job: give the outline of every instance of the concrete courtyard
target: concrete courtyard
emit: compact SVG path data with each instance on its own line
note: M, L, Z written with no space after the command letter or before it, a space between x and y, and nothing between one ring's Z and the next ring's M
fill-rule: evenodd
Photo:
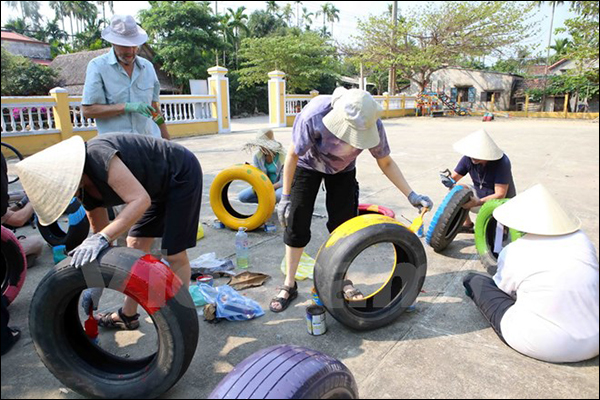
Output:
M284 253L282 231L279 225L276 233L251 232L250 266L252 271L270 274L273 278L260 288L245 290L241 293L259 302L266 312L265 316L253 321L211 325L199 319L201 335L197 353L186 375L164 398L206 398L221 379L239 363L258 350L278 344L294 344L321 351L343 361L355 375L362 398L599 398L599 358L578 364L558 365L541 362L523 356L502 343L464 292L461 279L470 271L485 271L478 258L472 235L460 235L442 255L427 246L428 266L427 278L415 312L401 316L394 324L377 331L358 333L349 330L328 316L329 333L321 337L311 337L306 333L305 308L311 301L312 281L299 282L300 297L286 313L274 315L268 311L269 301L284 278L279 268ZM500 119L485 123L479 118L403 118L384 121L393 156L415 191L429 195L438 206L448 191L439 183L438 171L454 168L460 157L451 147L454 142L483 126L511 158L517 190L521 192L541 182L582 220L584 230L599 249L599 124L588 121L536 119ZM51 248L46 248L38 265L29 270L25 287L10 309L11 325L23 329L23 338L10 353L2 358L1 398L81 398L61 384L39 360L29 335L28 320L30 301L39 282L53 266ZM221 258L234 257L234 231L212 229L214 217L209 202L209 188L215 176L225 168L244 160L251 163L251 155L239 151L244 143L253 138L257 129L266 126L266 119L233 120L234 133L176 140L197 154L204 171L204 196L201 215L206 235L191 252L192 259L211 251ZM361 203L379 204L392 208L402 222L401 214L412 220L417 215L404 196L388 182L367 150L358 160L358 178L361 190ZM140 332L104 334L101 341L122 354L152 353L152 327L146 320ZM313 219L313 238L306 251L314 257L328 236L324 219L316 215ZM291 140L291 128L275 129L276 138L287 147ZM324 196L321 192L314 213L325 215ZM101 309L116 309L118 302L114 299L101 304ZM20 234L36 234L26 227Z

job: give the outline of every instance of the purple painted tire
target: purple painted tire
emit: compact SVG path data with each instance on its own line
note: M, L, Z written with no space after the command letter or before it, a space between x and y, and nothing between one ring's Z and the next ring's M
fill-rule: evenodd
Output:
M2 280L2 295L5 296L9 304L13 302L23 287L27 273L27 263L25 253L19 241L11 231L2 226L1 228Z
M344 364L333 358L318 352L300 347L288 345L280 345L263 350L253 355L241 363L229 374L222 381L209 397L209 399L358 399L358 391L356 382L352 374Z

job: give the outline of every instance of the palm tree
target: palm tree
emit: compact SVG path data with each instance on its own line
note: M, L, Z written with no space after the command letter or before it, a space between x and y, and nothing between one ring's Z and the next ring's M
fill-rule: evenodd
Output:
M321 10L316 13L316 17L319 17L321 14L323 17L322 33L324 37L326 34L326 25L327 17L329 14L330 4L332 3L326 3L321 5Z
M550 49L552 41L554 20L555 14L556 6L564 4L564 1L536 1L539 8L546 3L551 3L552 7L552 11L550 23L550 27L548 44L546 61L546 65L544 77L544 92L542 102L542 111L544 111L546 94L547 78L550 59Z
M294 13L292 7L290 3L287 3L282 10L280 17L281 18L287 22L288 27L291 27L291 21L294 15Z
M339 14L340 10L330 3L329 12L327 16L328 23L329 22L331 22L331 34L333 37L333 27L334 23L337 19L338 23L340 20Z
M8 7L16 10L20 9L22 16L22 18L25 22L28 18L35 27L39 26L41 15L39 9L41 4L37 1L6 1Z
M30 31L31 31L31 27L25 19L21 18L16 18L18 19L12 19L5 23L3 30L4 29L6 29L20 34L24 34L27 35L29 30Z
M55 14L55 20L60 19L62 26L62 30L66 32L64 19L67 17L67 13L65 10L65 2L61 1L50 1L49 3L50 7L54 10Z
M245 14L246 7L242 6L235 10L228 8L229 16L230 14L231 19L228 23L229 28L233 30L233 37L235 56L235 58L236 70L238 66L238 52L240 37L240 29L244 31L247 35L250 32L246 24L249 15Z
M276 1L267 1L267 6L266 11L270 14L276 14L277 12L280 8Z
M224 45L223 54L223 66L227 66L227 60L226 55L227 49L233 47L235 39L234 31L231 25L231 21L232 17L230 14L220 15L219 27L221 32Z
M550 45L550 49L554 50L556 54L557 55L555 56L562 57L568 54L569 50L571 49L572 43L569 38L558 38L560 39L555 39L555 44L551 46Z
M110 11L110 12L114 14L114 1L96 1L96 3L102 6L102 12L104 24L105 25L107 24L106 13L105 14L106 5L107 3Z
M307 7L303 7L302 10L302 22L305 26L305 30L308 31L310 30L313 22L312 17L316 16L315 15L314 13L310 12L309 13Z
M293 2L296 4L296 12L297 24L297 28L301 29L300 28L300 17L301 19L300 12L300 6L302 3L302 1L298 0Z

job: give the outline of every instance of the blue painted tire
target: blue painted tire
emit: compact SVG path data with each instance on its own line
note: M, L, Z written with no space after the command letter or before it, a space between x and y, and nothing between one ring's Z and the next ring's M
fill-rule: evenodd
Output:
M223 380L208 398L213 399L329 399L333 398L344 399L359 399L356 381L352 374L344 364L333 358L318 352L300 347L288 345L280 345L263 350L253 355L241 363L228 375Z
M471 198L473 194L471 190L467 187L456 185L448 194L440 205L433 218L426 236L426 243L432 247L436 252L440 252L446 249L456 236L460 228L468 217L469 211L462 208Z
M48 226L44 226L37 224L40 233L47 243L54 247L64 245L67 251L71 251L80 245L88 236L90 228L90 224L86 214L85 210L79 201L74 197L65 213L68 215L69 224L67 232L62 229L60 225L56 222Z

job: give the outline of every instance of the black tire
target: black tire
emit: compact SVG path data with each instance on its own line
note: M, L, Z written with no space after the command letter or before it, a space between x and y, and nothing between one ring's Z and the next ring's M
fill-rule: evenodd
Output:
M63 261L43 279L33 297L30 312L30 331L37 352L43 362L56 378L69 388L87 397L100 398L155 398L163 394L176 384L187 370L196 350L199 333L196 310L188 291L166 266L137 250L122 248L111 248L102 253L98 262L78 269L69 266L70 259ZM135 299L150 315L157 330L158 352L143 359L129 360L110 354L91 342L86 336L79 318L79 297L82 291L88 287L85 277L95 276L100 282L89 287L105 287L121 292ZM162 302L148 301L149 288L153 294L165 295Z
M410 306L414 303L423 286L427 270L427 261L425 249L417 236L407 228L392 218L379 215L363 215L355 218L338 227L322 247L317 257L315 268L314 281L318 296L329 313L339 322L352 329L361 331L377 329L392 323ZM396 265L387 283L376 293L360 301L347 301L343 294L344 281L348 270L354 260L367 248L379 243L390 243L394 246L396 254Z
M2 142L0 142L2 147L4 147L8 150L2 152L8 155L4 156L8 162L14 159L23 160L23 155L13 146L9 144ZM15 175L11 175L9 171L8 176L8 184L12 184L18 181L19 179L18 175L14 174Z
M482 263L490 273L497 266L499 254L493 251L496 233L497 222L493 216L494 210L508 201L510 199L499 199L486 202L482 207L477 217L475 228L475 244ZM505 227L503 239L503 247L521 238L524 234L512 228Z
M60 225L56 222L48 226L44 226L37 224L40 233L47 243L54 247L64 245L68 252L76 248L88 237L90 229L90 224L86 214L85 210L77 198L73 198L65 213L68 215L69 223L67 233L62 229Z
M333 358L315 351L291 345L280 345L263 350L253 355L241 363L229 374L222 381L209 397L211 399L359 399L358 390L356 382L352 374L344 364Z
M441 252L447 248L449 244L453 241L469 215L469 211L462 208L471 198L474 195L470 189L459 185L454 187L445 198L433 218L426 236L426 243L430 245L436 252Z
M20 243L13 233L2 225L1 230L1 261L2 287L1 285L2 294L7 300L8 304L12 303L16 298L24 285L27 273L27 263L25 253Z

